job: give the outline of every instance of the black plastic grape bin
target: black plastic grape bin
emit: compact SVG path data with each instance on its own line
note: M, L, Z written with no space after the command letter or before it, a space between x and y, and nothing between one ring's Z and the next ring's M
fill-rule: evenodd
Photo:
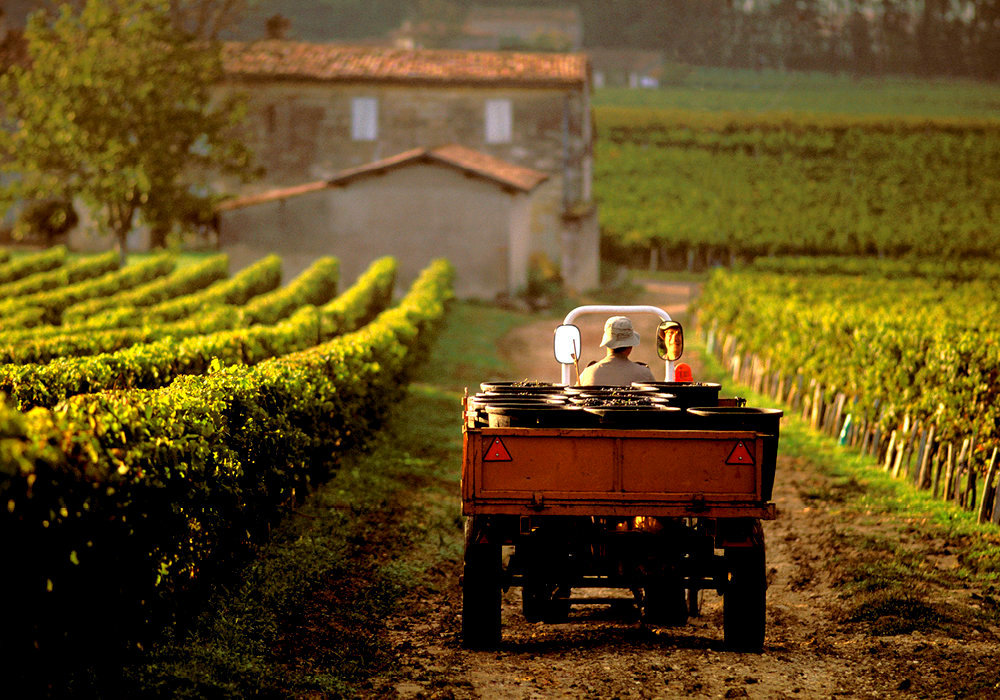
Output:
M573 428L594 427L597 423L597 417L576 406L546 404L526 405L491 405L485 407L489 427L527 427L550 428Z
M711 430L752 431L763 435L763 453L761 469L762 493L763 500L770 500L772 496L781 417L783 413L780 409L747 407L710 407L689 407L687 410L690 428L698 430Z
M635 382L631 385L637 388L654 390L674 396L671 404L682 408L695 407L711 407L717 405L721 386L717 383L695 382L654 382Z

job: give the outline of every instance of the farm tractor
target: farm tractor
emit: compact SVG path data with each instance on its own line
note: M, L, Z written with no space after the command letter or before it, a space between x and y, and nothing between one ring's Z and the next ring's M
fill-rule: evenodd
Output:
M463 457L461 490L465 522L462 639L466 648L494 648L502 642L501 599L507 589L521 587L523 616L527 621L556 623L568 620L574 606L626 602L646 625L677 626L699 614L704 592L712 589L723 597L723 636L726 649L761 652L765 635L765 545L761 521L777 517L771 501L781 410L747 407L742 399L719 397L720 385L674 377L683 349L683 328L655 306L580 306L569 313L554 334L554 358L562 365L561 382L484 382L479 393L463 398ZM623 386L574 386L582 344L581 330L572 322L584 314L628 314L631 318L656 316L657 353L664 362L664 380ZM624 597L580 597L585 589L625 589Z

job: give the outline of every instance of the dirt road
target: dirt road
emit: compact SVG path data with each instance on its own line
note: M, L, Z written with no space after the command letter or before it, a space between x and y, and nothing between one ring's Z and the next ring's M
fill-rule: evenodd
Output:
M857 485L824 475L815 458L779 456L775 492L779 518L765 524L768 569L767 636L763 654L740 654L723 650L721 597L707 591L702 615L680 628L643 627L631 606L577 606L564 624L526 623L521 614L518 588L503 596L503 645L494 652L467 651L460 647L461 593L458 584L460 561L438 561L432 581L409 600L406 609L388 621L397 665L372 682L372 695L408 698L617 698L683 697L819 698L1000 697L1000 631L996 588L970 587L960 578L953 543L923 536L918 526L888 517L841 506ZM550 353L551 321L516 330L503 347L518 375L549 380L559 377ZM656 288L648 301L666 306L671 313L683 311L692 290L683 284ZM904 585L891 581L884 590L872 583L884 571L897 572ZM584 343L600 334L601 318L584 326ZM859 572L870 572L859 583L852 583Z

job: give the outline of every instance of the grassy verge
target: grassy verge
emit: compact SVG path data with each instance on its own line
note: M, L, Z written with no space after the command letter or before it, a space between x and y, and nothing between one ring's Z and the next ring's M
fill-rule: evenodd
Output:
M833 582L843 600L842 622L856 625L862 632L880 636L939 630L961 636L1000 624L1000 531L994 526L977 524L975 515L953 504L941 501L884 471L873 460L814 431L797 416L786 414L782 421L779 456L820 477L799 494L806 500L836 517L830 556L833 567ZM724 391L745 396L750 405L783 407L766 398L730 384ZM725 374L715 358L706 355L706 374L726 384ZM780 463L776 479L781 479Z
M462 546L459 488L461 453L459 402L465 386L475 391L482 379L507 377L497 350L497 340L510 329L531 317L486 307L456 303L428 365L417 372L417 381L369 452L355 456L279 525L267 547L230 580L219 583L216 593L189 629L176 630L141 657L126 663L121 688L117 676L89 679L80 687L96 689L99 696L217 698L365 695L365 679L390 667L393 656L386 640L384 620L407 591L427 584L426 569L438 562L458 560Z

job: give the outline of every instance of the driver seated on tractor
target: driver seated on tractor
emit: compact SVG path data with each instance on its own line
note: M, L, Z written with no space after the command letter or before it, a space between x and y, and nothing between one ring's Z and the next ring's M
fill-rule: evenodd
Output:
M628 386L633 382L654 381L653 373L646 364L629 360L632 349L640 343L639 335L634 330L631 320L624 316L613 316L605 322L604 333L600 347L606 348L607 352L605 358L588 366L580 375L579 385L611 385Z

